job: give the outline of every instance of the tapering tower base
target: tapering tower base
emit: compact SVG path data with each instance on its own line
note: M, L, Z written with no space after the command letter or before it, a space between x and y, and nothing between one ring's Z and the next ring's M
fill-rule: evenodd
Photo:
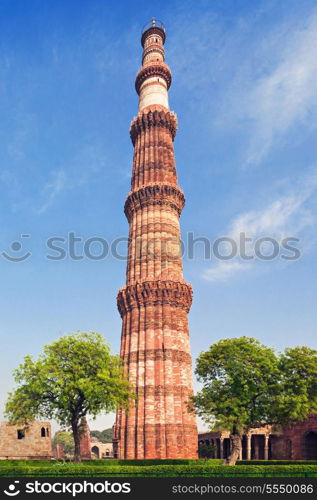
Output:
M144 282L122 288L118 296L118 305L123 321L121 352L130 381L135 385L137 394L137 405L129 411L128 415L122 410L118 412L115 436L117 443L117 453L120 458L134 459L155 458L197 458L197 429L194 415L188 411L188 399L192 395L191 376L191 362L187 316L191 301L192 293L191 286L184 282L164 281L157 280Z

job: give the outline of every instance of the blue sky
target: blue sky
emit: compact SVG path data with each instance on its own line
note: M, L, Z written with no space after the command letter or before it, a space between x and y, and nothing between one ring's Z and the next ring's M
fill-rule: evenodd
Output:
M47 259L46 239L53 236L66 237L70 231L85 239L95 236L111 241L127 235L128 225L123 213L123 202L129 190L133 149L129 137L129 125L137 110L137 96L134 89L134 79L141 60L140 32L144 24L154 15L165 23L167 29L166 58L174 74L169 103L178 116L179 130L174 144L180 185L185 191L187 202L181 220L183 237L189 232L213 241L220 236L236 237L241 231L254 239L267 236L280 240L288 236L297 237L301 256L298 260L253 261L204 259L202 247L197 244L195 259L184 258L184 277L194 285L194 299L190 319L193 357L222 337L250 335L279 350L286 346L307 345L317 348L316 325L317 240L316 235L317 173L316 153L317 97L317 8L315 0L289 1L212 0L115 2L111 0L0 0L0 158L0 250L16 257L32 252L31 257L17 264L0 255L1 280L0 323L2 347L0 355L1 405L13 384L11 373L26 354L38 354L44 344L65 333L78 330L97 330L106 336L115 352L119 350L121 321L116 308L116 293L125 280L125 261L113 258L51 261ZM103 428L113 423L113 416L99 417L92 427ZM19 241L23 246L21 250L12 250L11 243Z

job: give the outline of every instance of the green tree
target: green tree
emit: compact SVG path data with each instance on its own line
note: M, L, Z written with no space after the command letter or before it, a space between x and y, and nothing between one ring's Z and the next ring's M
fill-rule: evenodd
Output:
M61 444L63 446L63 450L66 456L73 457L75 448L74 445L74 440L71 432L67 431L57 431L54 436L53 441L53 447L55 448L57 444Z
M279 365L282 390L277 404L279 421L283 426L293 422L306 420L308 415L317 411L317 351L303 345L302 347L286 348L279 358Z
M198 378L203 384L203 389L192 398L197 414L202 417L204 421L210 424L217 424L231 431L231 454L226 463L233 466L239 457L241 449L241 438L242 434L252 428L267 425L281 426L305 419L311 413L317 410L317 387L316 383L317 367L317 352L305 347L286 350L284 354L278 355L270 348L263 345L255 339L246 337L224 339L210 346L209 350L201 353L197 360L196 371Z
M104 443L108 443L112 442L112 428L109 428L102 431L96 430L91 430L90 433L91 437L96 437L100 442Z
M110 412L119 407L127 408L132 404L134 397L132 389L123 375L123 369L121 359L117 356L111 354L109 346L100 334L95 332L86 333L77 332L60 338L51 344L45 346L42 354L35 360L30 356L26 356L23 363L16 369L14 375L17 386L16 390L8 395L6 406L6 414L10 422L26 425L36 418L44 418L55 419L62 427L71 428L74 440L75 453L74 460L80 461L80 420L87 415L95 417L102 412Z

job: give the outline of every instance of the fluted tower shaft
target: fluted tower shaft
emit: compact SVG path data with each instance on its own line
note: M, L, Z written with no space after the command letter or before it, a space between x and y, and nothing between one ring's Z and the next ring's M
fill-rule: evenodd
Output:
M138 404L128 411L118 410L114 429L114 445L117 456L125 459L164 458L197 458L197 429L194 415L188 411L188 401L192 393L192 366L189 341L188 314L192 299L192 287L183 279L179 220L185 201L184 195L177 182L173 143L177 128L177 119L175 114L169 110L168 92L171 82L171 71L164 61L165 29L154 21L143 33L141 41L143 48L142 66L136 77L136 90L139 96L139 112L131 124L130 133L134 151L131 190L126 199L124 210L129 223L129 236L126 284L118 293L117 302L122 321L122 330L120 355L124 362L125 371L136 390Z

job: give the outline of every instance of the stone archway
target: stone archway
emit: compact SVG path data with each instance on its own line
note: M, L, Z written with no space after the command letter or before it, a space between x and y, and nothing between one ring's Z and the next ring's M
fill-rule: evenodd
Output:
M91 451L99 460L100 456L100 451L98 447L97 446L93 446L91 449Z
M317 432L311 431L305 435L304 446L305 444L305 459L308 460L317 460Z

